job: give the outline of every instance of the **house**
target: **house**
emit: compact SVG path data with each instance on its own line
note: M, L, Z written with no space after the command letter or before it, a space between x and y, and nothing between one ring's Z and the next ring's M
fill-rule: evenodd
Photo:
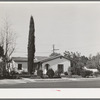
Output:
M12 62L10 63L11 69L14 68L18 73L19 71L19 73L23 71L28 72L27 64L28 65L27 63L28 61L27 57L12 57ZM48 57L45 57L37 56L36 55L34 63L35 62L39 60L42 60L46 58Z
M25 57L12 57L12 64L11 62L13 69L14 67L16 71L19 72L23 70L27 72L27 58Z
M41 69L42 71L43 69L43 74L47 74L46 73L49 68L51 68L55 71L57 71L57 70L61 72L62 73L66 72L67 70L68 72L68 68L72 65L71 64L70 60L65 57L61 55L57 56L47 57L36 56L34 61L36 69L37 70ZM22 71L23 70L27 72L28 71L27 68L28 70L27 65L27 60L28 62L27 58L23 57L12 57L12 59L13 65L11 65L15 67L17 71Z
M62 73L67 72L68 72L68 68L72 65L71 64L70 60L65 57L61 55L56 56L50 57L49 57L45 59L38 61L37 64L38 69L42 69L43 70L43 74L47 74L45 73L49 70L47 69L51 69L49 68L53 69L54 72L58 70L59 71Z

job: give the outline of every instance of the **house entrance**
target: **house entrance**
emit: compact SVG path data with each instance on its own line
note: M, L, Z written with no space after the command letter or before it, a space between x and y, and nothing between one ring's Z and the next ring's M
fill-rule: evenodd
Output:
M45 67L46 71L48 71L50 65L48 64L46 64Z
M44 74L46 74L48 70L50 65L49 64L45 64L44 70Z
M58 71L61 73L63 73L63 69L64 65L62 64L58 64Z

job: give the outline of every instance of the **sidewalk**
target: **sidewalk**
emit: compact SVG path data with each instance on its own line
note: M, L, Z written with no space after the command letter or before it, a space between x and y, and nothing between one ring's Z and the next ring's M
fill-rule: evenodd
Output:
M17 84L24 83L28 83L41 82L57 82L66 81L67 82L71 80L67 79L61 79L63 78L55 79L31 79L27 78L23 78L21 79L6 79L0 80L0 84L9 84L7 85L13 84Z
M34 79L35 82L64 82L67 81L65 82L78 81L96 81L100 80L100 77L94 78L67 78L64 77L64 78L55 79L57 78L50 79Z
M40 82L56 82L67 81L65 82L72 81L68 78L64 79L63 78L55 79L31 79L27 78L23 78L21 79L6 79L0 80L0 84L14 84L27 83Z
M2 79L4 80L0 80L0 84L16 84L23 83L27 83L21 79Z

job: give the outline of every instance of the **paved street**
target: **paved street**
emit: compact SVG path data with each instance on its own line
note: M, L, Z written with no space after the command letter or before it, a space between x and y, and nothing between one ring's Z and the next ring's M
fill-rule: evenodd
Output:
M0 80L0 88L100 88L100 78L96 79L97 78L88 78L86 79L54 79L56 80L52 79L34 79L36 80L32 79L28 79L16 80Z

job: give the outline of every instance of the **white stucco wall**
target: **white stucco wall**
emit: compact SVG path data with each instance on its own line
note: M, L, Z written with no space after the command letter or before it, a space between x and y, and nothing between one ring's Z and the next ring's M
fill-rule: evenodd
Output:
M18 64L22 64L22 70L28 71L27 70L27 62L16 62L17 66L18 69Z
M14 67L16 71L21 71L19 70L18 69L18 64L22 64L22 70L27 71L25 72L29 71L27 69L27 62L15 62L13 61L11 66L13 66Z
M64 58L60 59L61 58L56 58L58 59L51 60L43 63L42 66L43 73L46 74L45 65L48 64L51 66L48 68L52 68L54 71L58 70L58 64L63 64L64 67L63 68L64 72L68 71L68 69L71 65L71 62L68 60Z

